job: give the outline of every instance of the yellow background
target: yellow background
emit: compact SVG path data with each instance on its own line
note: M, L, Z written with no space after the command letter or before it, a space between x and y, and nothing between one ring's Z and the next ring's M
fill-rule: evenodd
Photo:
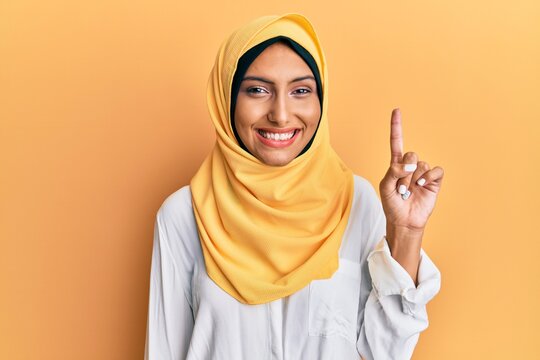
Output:
M154 214L167 196L188 182L213 144L214 136L206 108L205 87L219 45L231 31L258 15L300 12L312 21L322 42L329 64L329 115L333 145L354 172L369 179L376 189L390 162L389 129L391 108L402 108L405 151L416 151L421 159L444 168L445 176L439 198L426 230L423 246L442 272L442 290L428 306L430 326L421 336L413 359L540 359L540 275L539 266L540 144L540 2L535 0L499 1L397 1L263 2L101 1L48 1L4 0L0 4L0 359L142 359L144 349Z

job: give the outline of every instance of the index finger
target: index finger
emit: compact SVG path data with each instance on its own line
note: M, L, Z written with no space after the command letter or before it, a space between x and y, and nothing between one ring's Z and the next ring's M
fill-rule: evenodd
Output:
M399 108L397 108L392 111L391 120L390 138L391 156L391 163L401 163L403 156L403 143L401 121L401 114Z

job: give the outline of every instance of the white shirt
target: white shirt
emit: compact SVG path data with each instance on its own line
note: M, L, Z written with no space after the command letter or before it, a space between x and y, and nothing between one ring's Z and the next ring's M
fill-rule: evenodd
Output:
M354 196L349 220L339 251L339 268L330 279L315 280L292 295L263 304L249 305L239 302L215 284L207 275L193 211L189 186L185 186L172 194L164 201L156 216L151 270L145 360L187 359L192 360L259 360L334 359L338 360L359 359L360 355L365 359L410 359L420 333L428 327L426 304L438 293L440 286L440 272L422 248L418 276L418 288L403 267L391 256L385 236L386 220L381 203L371 183L362 177L354 175Z

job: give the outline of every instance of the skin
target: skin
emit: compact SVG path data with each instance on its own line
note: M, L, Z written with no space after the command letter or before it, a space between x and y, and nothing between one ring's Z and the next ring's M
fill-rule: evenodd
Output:
M241 139L251 154L265 164L273 166L282 166L287 164L299 155L315 133L321 113L316 84L312 71L302 58L286 45L278 42L267 47L251 64L247 70L239 90L234 116L236 129ZM257 133L261 128L273 132L280 132L290 129L297 129L298 133L292 145L280 148L269 146L261 141Z
M320 105L312 72L302 58L285 44L275 43L264 50L253 62L247 70L238 95L235 113L235 125L241 139L251 153L263 163L273 166L284 166L298 156L314 134L320 117ZM438 166L431 169L427 162L419 160L419 156L414 152L403 153L403 143L401 114L399 109L394 109L391 116L390 131L390 146L391 156L390 165L379 185L381 200L386 219L386 236L392 257L409 273L415 285L418 285L417 277L422 239L427 222L434 208L444 175L443 169ZM276 148L265 144L256 133L261 129L277 133L286 129L298 129L299 133L293 143L285 147ZM402 184L411 194L405 198L399 191ZM406 163L416 166L413 170L405 170ZM421 185L416 183L421 177L426 181Z

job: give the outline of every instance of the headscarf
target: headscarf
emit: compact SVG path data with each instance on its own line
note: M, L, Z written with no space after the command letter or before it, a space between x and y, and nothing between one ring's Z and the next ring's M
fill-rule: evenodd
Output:
M192 204L208 276L222 289L240 302L247 304L261 304L288 296L303 288L313 280L330 278L339 266L338 253L351 209L353 193L353 175L330 145L327 115L328 93L328 80L325 56L313 27L306 17L299 14L289 13L279 16L274 15L259 17L233 32L221 45L208 81L207 100L210 116L216 130L216 144L191 181ZM232 82L239 58L254 46L277 36L286 36L299 44L311 54L321 72L323 103L319 127L308 150L284 166L271 166L263 163L241 147L235 137L230 112Z

